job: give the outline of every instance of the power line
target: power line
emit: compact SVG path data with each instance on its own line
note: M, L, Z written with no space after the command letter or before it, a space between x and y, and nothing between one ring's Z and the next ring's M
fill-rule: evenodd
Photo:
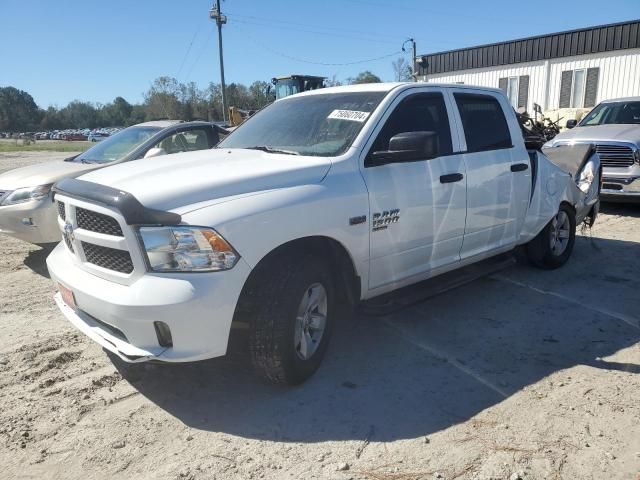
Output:
M233 17L234 23L236 23L266 27L269 28L274 28L280 30L286 30L295 31L320 35L334 37L348 38L348 39L387 44L397 44L399 41L382 40L375 38L368 38L360 37L338 33L334 33L310 30L293 27L284 27L267 23L263 23L238 19Z
M180 67L177 74L176 73L176 78L179 78L180 74L181 73L192 47L195 40L200 31L201 27L198 27L195 32L193 36L186 52L184 56L183 57Z
M272 53L291 60L314 65L329 66L343 66L354 65L373 62L402 54L401 50L377 57L354 61L338 63L322 62L314 61L293 56L284 53L273 49L264 44L264 42L260 42L253 38L252 36L245 34L247 38L260 47Z
M214 32L215 32L215 28L211 28L209 34L201 48L195 60L188 71L188 72L185 77L185 82L189 79L192 72L195 67L199 62L206 48L209 44Z
M384 37L398 41L400 37L395 35L391 35L377 32L372 34L372 33L366 31L333 27L314 25L306 24L297 22L293 22L285 20L267 18L233 13L228 13L229 17L262 21L272 23L279 23L304 27L320 30L336 31L340 32L361 34L372 37Z
M400 5L393 3L393 9L398 10L403 10L411 12L416 12L438 16L456 18L460 18L460 17L473 19L475 20L479 19L495 21L497 20L510 21L503 17L495 16L487 17L489 16L478 15L475 13L465 13L458 10L451 13L437 10L427 9L420 7L415 7ZM348 2L353 3L378 7L388 10L388 4L379 1L365 0L347 0Z

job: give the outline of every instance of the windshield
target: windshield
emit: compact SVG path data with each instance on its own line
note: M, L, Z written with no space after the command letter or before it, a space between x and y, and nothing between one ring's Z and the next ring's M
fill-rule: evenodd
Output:
M589 126L609 124L640 124L640 101L635 101L631 102L623 102L601 103L596 107L580 122L579 126Z
M256 114L219 144L217 148L256 148L266 151L292 153L313 156L336 156L345 152L384 96L387 92L344 92L346 93L320 94L288 98L276 102Z
M109 163L121 159L154 135L162 129L158 127L138 127L134 126L123 130L114 135L107 138L73 159L75 162L92 163Z

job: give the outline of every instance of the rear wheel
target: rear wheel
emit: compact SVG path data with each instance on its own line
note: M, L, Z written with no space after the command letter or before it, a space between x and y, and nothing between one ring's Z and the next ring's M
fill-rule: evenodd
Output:
M540 268L547 269L553 269L558 268L565 264L571 255L575 241L576 222L574 210L567 205L562 204L558 212L539 234L527 245L527 255L531 263Z
M275 262L271 264L276 270L266 269L256 283L251 295L252 311L250 317L249 346L253 364L259 374L273 383L286 384L299 384L311 376L319 367L329 342L335 310L335 292L331 273L325 264L310 256L302 256L294 262Z

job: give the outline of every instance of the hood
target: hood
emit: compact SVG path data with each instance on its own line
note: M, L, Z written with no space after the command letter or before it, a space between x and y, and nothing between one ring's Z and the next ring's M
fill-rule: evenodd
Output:
M618 124L609 124L607 125L601 125L580 127L578 126L570 130L566 130L554 137L553 142L560 141L581 141L579 142L590 141L594 142L603 141L621 141L634 143L640 146L640 125Z
M0 174L0 190L13 190L24 187L30 187L51 184L68 177L75 177L83 173L99 168L103 168L106 165L90 164L84 164L77 162L58 160L17 168Z
M150 158L117 165L81 176L82 180L106 185L132 194L146 207L167 211L180 211L184 208L198 203L269 190L320 182L329 170L331 163L327 158L268 153L259 151L242 149L212 149Z

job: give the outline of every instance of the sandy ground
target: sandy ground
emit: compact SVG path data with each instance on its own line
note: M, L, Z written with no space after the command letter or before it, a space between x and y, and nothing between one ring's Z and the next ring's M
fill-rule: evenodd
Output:
M45 269L46 250L3 236L0 260L0 463L2 478L75 479L361 479L639 479L640 473L640 300L638 294L640 263L640 207L607 207L594 228L578 239L571 262L553 273L518 265L386 316L361 314L340 324L321 370L307 383L297 388L275 388L255 379L246 360L242 334L236 336L227 357L201 363L168 367L155 365L128 367L109 358L102 349L75 331L56 309L52 299L54 291ZM22 157L0 153L0 170L69 154L31 154Z

